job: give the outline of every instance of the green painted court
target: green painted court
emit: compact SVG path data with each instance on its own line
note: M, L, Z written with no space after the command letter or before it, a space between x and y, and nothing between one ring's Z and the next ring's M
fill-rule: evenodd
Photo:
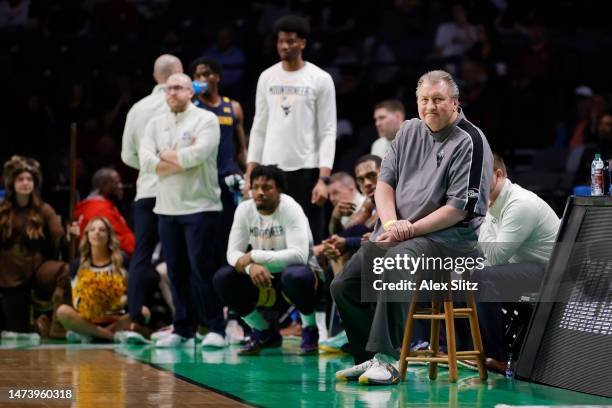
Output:
M51 342L32 347L23 342L5 343L0 346L0 360L6 363L0 373L0 407L32 406L55 407L63 406L78 407L207 407L228 406L299 407L387 407L406 406L429 407L492 407L498 404L517 405L612 405L612 400L506 378L492 373L486 383L480 382L477 371L461 368L459 381L454 384L449 383L445 368L441 367L438 380L429 381L426 367L422 365L410 365L406 382L398 386L378 387L364 387L355 383L335 382L334 372L350 365L353 359L346 355L324 354L303 357L298 355L298 339L286 339L283 348L265 350L262 355L253 357L237 356L237 346L218 351L195 349L156 349L149 346L127 346L108 344L68 344L61 342ZM56 400L19 401L7 399L7 390L13 388L27 388L42 389L50 387L57 389L72 389L76 397L69 402Z

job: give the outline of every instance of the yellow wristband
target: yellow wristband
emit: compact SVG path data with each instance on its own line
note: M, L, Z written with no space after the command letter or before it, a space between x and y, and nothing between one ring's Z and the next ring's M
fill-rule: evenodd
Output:
M386 232L390 226L397 222L396 218L388 221L383 224L383 228Z

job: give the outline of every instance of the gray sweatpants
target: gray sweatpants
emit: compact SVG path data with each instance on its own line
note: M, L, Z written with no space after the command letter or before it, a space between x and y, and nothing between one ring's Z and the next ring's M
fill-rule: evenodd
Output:
M391 295L383 291L378 292L376 303L362 302L362 282L371 280L372 271L363 271L365 248L364 246L353 255L340 274L336 276L331 284L330 289L343 322L356 364L372 358L374 354L380 352L399 358L399 350L403 335L404 324L408 308L408 298L403 302L389 302ZM460 249L459 245L453 247L435 242L425 237L418 237L399 244L387 250L369 246L368 251L380 252L374 255L393 257L397 254L407 254L413 257L450 257L465 256L472 251ZM388 282L404 279L410 280L414 278L408 271L390 270L381 274L383 281ZM456 321L457 340L458 348L463 348L469 338L469 328ZM424 338L429 337L425 325L417 325L415 335ZM421 271L425 279L428 271ZM373 255L367 253L368 258Z

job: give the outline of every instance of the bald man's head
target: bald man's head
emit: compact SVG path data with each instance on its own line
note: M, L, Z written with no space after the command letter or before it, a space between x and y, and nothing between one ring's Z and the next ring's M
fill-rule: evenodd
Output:
M153 74L154 78L158 84L164 84L172 74L183 72L183 67L181 62L176 56L168 54L164 54L157 58L154 64L154 70Z
M188 107L192 97L193 97L194 93L192 85L191 78L185 74L181 73L175 73L168 78L165 85L166 95L166 101L172 112L184 112Z

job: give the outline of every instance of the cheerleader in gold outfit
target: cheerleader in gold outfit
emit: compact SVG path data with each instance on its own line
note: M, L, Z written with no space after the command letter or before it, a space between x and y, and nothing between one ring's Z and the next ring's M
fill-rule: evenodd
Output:
M126 303L127 279L123 256L119 248L119 241L108 220L102 217L97 217L90 220L84 230L80 245L80 257L71 267L73 307L66 305L61 306L57 313L59 319L66 329L79 335L83 338L94 337L113 341L115 332L127 330L130 322L129 316L123 312ZM147 308L143 307L142 314L148 319L150 313Z

